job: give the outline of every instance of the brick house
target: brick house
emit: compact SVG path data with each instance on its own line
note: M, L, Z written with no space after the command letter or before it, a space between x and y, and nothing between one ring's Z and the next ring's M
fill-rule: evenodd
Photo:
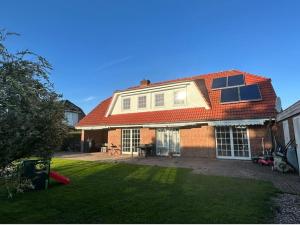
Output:
M137 154L136 147L142 144L152 144L159 156L175 155L189 157L202 157L226 159L251 159L252 156L261 152L263 148L272 148L271 126L277 115L277 97L271 83L271 79L236 70L220 72L201 75L156 83L152 83L148 80L141 81L140 85L121 91L117 91L109 98L103 101L76 125L76 129L82 130L82 142L88 139L92 139L100 146L104 143L108 143L109 148L113 147L119 149L121 154Z

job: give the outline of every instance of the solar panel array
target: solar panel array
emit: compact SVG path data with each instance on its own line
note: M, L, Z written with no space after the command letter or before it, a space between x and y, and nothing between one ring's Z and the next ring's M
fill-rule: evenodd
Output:
M221 89L221 103L230 103L248 101L257 101L262 100L262 98L259 86L256 84L250 85L246 85L245 82L245 78L243 74L239 74L239 75L230 76L218 78L215 78L212 83L212 88L213 90L217 90Z
M217 78L213 80L212 89L221 89L231 87L240 86L245 84L244 75L242 74L238 75L232 76L227 77Z
M221 103L230 103L244 101L257 101L262 100L262 98L259 87L257 84L253 84L255 85L247 85L238 87L223 89L221 91Z
M259 86L256 84L250 85L246 85L245 82L245 78L243 74L239 74L239 75L230 76L218 78L215 78L212 83L212 89L215 90L221 89L221 103L230 103L248 101L257 101L262 100L262 98Z

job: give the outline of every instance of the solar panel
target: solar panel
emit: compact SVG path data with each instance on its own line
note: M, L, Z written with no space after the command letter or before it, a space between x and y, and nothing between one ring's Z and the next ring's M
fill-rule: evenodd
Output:
M222 89L221 92L221 103L224 103L235 102L239 101L239 92L237 86L236 88L232 88Z
M212 89L223 88L227 86L227 77L223 77L221 78L217 78L213 80Z
M245 81L244 83L244 75L242 74L239 75L231 76L228 77L228 84L229 88L231 86L235 86L244 85Z
M240 87L240 100L243 101L248 101L261 100L262 98L259 87L257 84L253 84L255 85L249 85Z

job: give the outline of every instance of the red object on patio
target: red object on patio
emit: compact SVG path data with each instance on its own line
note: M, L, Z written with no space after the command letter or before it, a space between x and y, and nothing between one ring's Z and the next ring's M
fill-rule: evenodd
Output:
M53 171L51 171L49 175L50 177L58 182L66 185L70 183L70 179L67 177L61 175L57 172Z

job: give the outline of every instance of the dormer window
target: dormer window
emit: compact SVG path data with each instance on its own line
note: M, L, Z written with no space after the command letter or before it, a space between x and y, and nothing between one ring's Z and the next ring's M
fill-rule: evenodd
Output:
M125 110L129 110L130 108L130 102L131 104L130 98L124 98L122 102L122 109Z
M155 106L157 107L164 106L164 94L162 93L160 94L155 94Z
M186 100L186 92L183 90L179 91L175 91L174 94L174 104L177 105L184 105Z
M138 99L138 107L139 109L146 108L146 96L139 96Z

